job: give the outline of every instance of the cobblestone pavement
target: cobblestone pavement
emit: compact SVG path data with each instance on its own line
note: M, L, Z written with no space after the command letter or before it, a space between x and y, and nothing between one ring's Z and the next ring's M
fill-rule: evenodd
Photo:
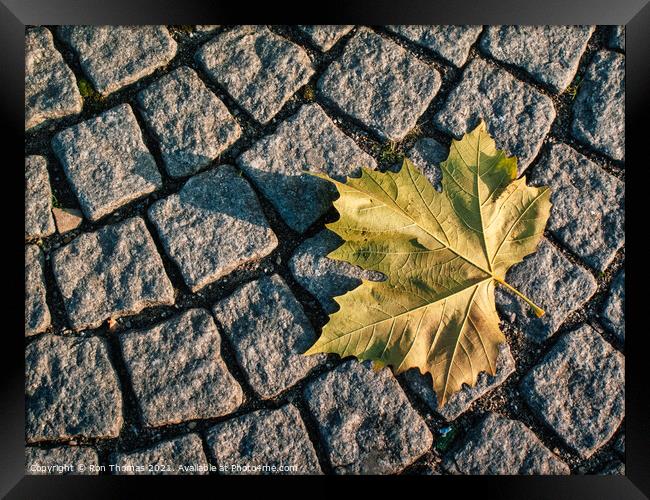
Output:
M47 465L80 464L86 469L53 472L94 473L147 473L260 473L260 466L276 466L279 473L526 474L624 473L624 31L623 27L339 26L153 26L145 27L31 27L26 31L25 210L26 459L29 473L47 473ZM519 157L519 168L531 184L552 186L553 210L539 251L511 269L507 278L549 313L534 319L516 297L498 291L497 304L509 345L502 349L495 377L482 374L475 389L465 388L439 410L430 379L412 371L396 378L387 369L375 374L366 364L331 356L302 357L335 306L332 299L374 275L324 257L340 242L322 227L334 219L332 186L302 172L315 169L339 178L355 174L361 165L392 170L407 154L437 186L450 141L474 127L481 116L498 145Z

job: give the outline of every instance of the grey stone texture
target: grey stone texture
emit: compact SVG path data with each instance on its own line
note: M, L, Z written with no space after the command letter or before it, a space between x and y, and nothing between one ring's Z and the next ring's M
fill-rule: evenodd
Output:
M519 327L526 336L536 342L542 342L552 336L568 316L579 308L596 292L597 286L595 279L587 270L567 259L546 239L542 239L535 253L524 258L522 262L512 266L506 274L506 282L517 289L546 311L540 319L536 317L525 302L500 285L496 289L496 298L497 304L502 313Z
M615 441L613 445L614 450L623 458L625 458L625 437L624 430L626 429L623 429L623 433L618 436Z
M471 25L393 25L386 27L391 31L414 43L430 51L457 67L463 66L467 59L471 47L481 32L483 26Z
M297 247L289 263L289 267L296 281L316 298L327 313L335 312L339 307L332 297L342 295L360 285L362 279L379 280L383 278L382 274L372 271L366 271L359 267L346 262L327 258L327 254L339 247L342 243L341 238L331 231L324 229L314 236L306 240Z
M604 50L596 53L586 71L573 106L572 135L581 142L616 160L625 160L625 56L619 53Z
M438 400L433 388L433 383L430 374L422 375L418 369L411 369L404 374L404 379L410 389L422 399L430 408L447 421L452 421L469 409L474 401L501 385L515 370L515 362L507 344L502 344L496 365L496 373L493 377L485 372L481 372L474 387L465 386L458 392L452 395L442 408L438 408Z
M453 474L486 475L554 475L569 474L569 467L542 444L533 432L520 422L502 417L494 413L487 413L469 433L445 458L443 466Z
M610 35L609 39L608 44L610 48L625 51L625 25L617 25L611 27Z
M625 464L619 461L613 461L604 467L598 474L601 475L625 475Z
M441 191L442 172L439 167L440 163L446 160L449 154L449 148L432 138L421 138L411 147L406 156L419 168L438 191Z
M344 113L361 122L383 139L400 141L416 124L417 119L423 114L436 94L441 84L440 74L432 67L423 62L397 44L380 36L365 28L361 28L347 44L343 56L332 62L318 82L318 88L321 95Z
M57 231L61 234L71 231L80 226L83 221L83 217L82 212L76 209L62 208L52 207L52 212L56 225Z
M304 393L310 411L317 423L321 438L324 443L335 474L389 474L401 471L430 449L433 438L424 421L413 408L388 368L376 372L366 363L350 360L330 372L323 375L308 385Z
M135 314L145 308L160 305L170 305L174 303L174 290L165 272L162 261L142 218L135 217L113 225L108 225L95 232L82 234L67 245L53 252L52 262L55 278L63 299L71 328L76 330L99 327L106 319Z
M209 430L206 439L210 450L223 474L293 474L308 475L321 474L321 470L316 454L298 410L290 403L276 410L259 410L216 425ZM290 471L285 468L292 467Z
M139 107L148 126L158 141L167 172L173 177L180 177L190 175L208 165L237 140L241 134L241 129L226 107L204 84L193 69L183 66L161 78L138 94Z
M103 95L112 93L152 73L158 68L164 66L176 56L177 45L164 26L147 25L143 26L87 26L61 26L58 31L58 36L75 51L84 72L98 92Z
M243 402L242 389L229 372L220 354L220 335L210 314L205 309L192 309L151 328L123 333L119 337L121 351L140 410L143 424L150 427L179 423L183 421L218 417L234 412Z
M528 73L536 80L551 87L556 92L563 92L571 82L577 70L581 57L594 30L594 26L534 26L506 25L506 26L489 26L481 39L480 45L482 50L497 60L520 68Z
M306 35L312 43L318 47L322 51L328 51L337 43L339 39L346 35L354 26L352 25L297 25L298 29Z
M149 208L148 215L156 228L166 252L178 266L186 284L192 291L196 291L229 273L242 264L262 258L274 250L278 242L265 217L255 193L233 166L222 165L217 168L195 176L186 182L179 192L156 202Z
M237 159L239 166L273 204L289 226L296 231L302 233L331 207L331 203L337 196L335 187L327 181L308 175L304 171L321 172L340 180L351 175L358 175L361 167L375 168L375 160L360 149L352 139L339 130L317 103L304 106L294 115L281 124L274 133L261 139Z
M316 335L300 304L278 274L270 277L265 276L241 287L228 297L216 304L213 310L222 330L234 348L238 363L242 366L250 386L263 398L273 398L303 378L324 359L324 355L304 356L303 353L316 341Z
M552 208L547 227L559 240L592 267L603 272L613 260L618 250L624 245L625 233L624 223L625 213L625 188L624 183L567 145L555 144L536 167L529 180L529 184L550 187Z
M450 93L442 109L434 116L434 122L437 127L458 139L476 127L481 119L485 122L489 133L494 138L498 148L505 150L508 154L517 156L519 173L527 167L538 153L556 115L552 100L531 86L516 79L508 72L480 59L475 59L465 67L461 82Z
M25 335L29 336L43 332L50 326L51 322L50 312L47 304L43 265L44 261L42 252L37 245L29 245L25 247Z
M195 27L195 31L201 33L209 33L216 30L216 29L220 27L220 25L196 25Z
M25 454L26 464L25 471L27 475L98 475L99 459L97 453L93 448L84 446L59 446L51 448L25 447Z
M614 333L620 342L624 344L625 338L625 271L623 268L616 276L611 284L608 296L601 314L602 321L607 328Z
M47 167L47 163L44 157L31 155L25 158L25 238L28 239L47 237L55 232L55 226L51 211L52 209L52 195Z
M610 346L601 336L588 325L583 325L575 330L561 337L547 354L522 380L521 392L534 414L550 428L570 447L583 457L588 458L613 436L624 418L625 380L624 356Z
M52 440L68 440L74 438L114 438L118 436L123 421L122 412L122 397L116 373L109 360L105 341L97 337L81 338L44 335L27 345L25 358L26 436L27 442L36 442Z
M117 466L113 472L117 475L203 475L208 473L208 462L204 452L200 437L195 434L188 434L183 436L164 441L149 448L129 453L114 453L111 457L111 463Z
M83 103L74 74L64 61L61 55L54 46L52 35L48 29L41 27L27 29L25 37L25 130L30 129L46 121L77 114L81 112Z
M162 179L152 156L143 141L142 133L131 108L128 104L122 104L95 117L59 132L52 140L52 146L61 164L84 213L92 221L96 221L127 203L145 196L162 187Z
M211 78L225 89L231 97L257 121L262 124L269 122L297 90L305 84L314 72L311 61L303 49L262 26L243 26L220 34L205 44L196 54L197 59Z

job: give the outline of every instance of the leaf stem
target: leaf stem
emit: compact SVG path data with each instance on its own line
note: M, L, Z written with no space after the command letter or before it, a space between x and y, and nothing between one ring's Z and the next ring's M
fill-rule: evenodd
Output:
M514 293L527 303L533 310L536 316L539 317L543 316L545 313L545 311L534 303L527 297L516 289L503 280L496 277L494 277L495 281L496 281Z

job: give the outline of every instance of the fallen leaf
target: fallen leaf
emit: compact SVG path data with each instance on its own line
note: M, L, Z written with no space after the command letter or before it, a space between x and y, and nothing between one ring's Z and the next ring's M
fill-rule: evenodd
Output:
M327 256L383 273L387 280L378 282L364 281L359 287L335 299L341 308L331 315L319 338L306 354L326 352L372 361L375 367L391 366L396 374L414 368L431 375L440 407L465 384L473 387L481 370L494 376L499 344L505 342L495 307L494 286L498 284L521 297L539 317L545 312L505 281L506 270L536 249L550 212L550 190L546 187L527 187L525 177L517 179L516 159L498 151L483 122L459 141L452 141L448 159L441 163L443 192L438 192L425 177L409 160L405 160L399 172L383 173L363 168L360 178L348 178L345 184L322 174L314 174L333 183L341 196L333 203L341 217L327 226L344 240L343 244Z

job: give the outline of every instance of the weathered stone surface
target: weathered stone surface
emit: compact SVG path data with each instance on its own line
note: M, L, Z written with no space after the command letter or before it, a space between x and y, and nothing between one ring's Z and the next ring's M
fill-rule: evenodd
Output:
M156 227L166 252L177 264L188 287L195 291L224 276L242 264L266 256L277 247L277 239L267 222L254 191L232 166L222 165L217 168L193 177L183 186L180 192L158 201L149 208L148 215Z
M442 130L459 139L467 132L475 128L480 119L484 120L490 134L495 140L498 148L506 150L508 154L517 156L519 173L526 168L538 153L556 115L551 99L530 86L516 79L508 72L480 59L475 59L466 67L460 84L451 91L442 109L434 118L434 123Z
M238 363L242 366L252 388L263 398L274 397L306 376L308 372L325 359L324 355L306 356L302 354L316 341L316 335L300 304L279 275L272 275L244 285L227 298L215 305L214 313L223 331L234 348Z
M107 319L139 313L144 308L159 305L170 305L174 303L174 290L165 272L162 261L142 219L135 217L113 225L106 226L95 232L82 234L69 244L54 252L52 260L55 278L64 301L70 324L76 330L98 327Z
M225 422L212 427L207 433L207 442L222 474L320 474L321 470L315 452L297 408L289 404L277 410L260 410ZM293 470L285 470L288 466Z
M569 467L542 444L532 431L520 422L502 417L494 413L488 413L470 432L463 442L459 443L445 458L444 467L453 474L484 475L550 475L569 474Z
M50 312L47 303L43 267L43 256L41 251L37 245L29 245L25 247L25 334L28 336L40 333L44 331L50 326L51 320Z
M625 25L615 25L617 26L612 26L611 30L608 44L610 48L617 49L625 51Z
M581 142L616 160L625 160L625 56L619 53L608 51L599 51L592 60L581 83L578 95L573 106L572 134Z
M190 434L165 441L149 448L131 453L114 453L111 458L111 464L115 465L113 473L119 475L202 475L208 473L208 463L204 453L200 437L195 434Z
M59 27L58 35L76 52L83 70L97 91L103 95L107 95L152 73L158 68L167 64L176 55L177 45L164 26L98 26L79 25Z
M62 440L80 437L87 438L113 438L118 436L122 423L122 399L116 374L109 360L106 345L99 337L81 338L46 335L27 345L25 358L26 374L25 388L26 404L26 442L37 442L47 440Z
M471 47L481 32L483 26L469 25L393 25L386 28L414 43L427 49L459 68L465 64Z
M625 271L624 269L618 273L611 285L608 298L602 311L601 316L603 323L611 332L615 334L618 339L621 343L625 343Z
M45 158L40 156L29 156L25 158L25 239L46 237L54 233L55 227L51 212L52 206L52 196L47 165Z
M174 177L191 175L210 163L241 136L241 129L222 102L210 91L191 68L183 66L163 77L138 94L139 106L146 122L159 143L162 156L168 173Z
M206 43L195 55L212 79L225 88L232 98L256 120L263 124L270 121L297 90L306 83L314 71L308 55L302 48L273 33L264 26L245 26L223 33Z
M215 324L208 312L202 309L192 309L149 329L126 332L119 337L121 350L139 406L144 425L151 427L177 423L189 420L218 417L233 412L243 401L242 389L229 372L220 355L220 337Z
M452 395L442 408L438 408L438 403L430 374L423 376L418 369L411 369L405 373L404 378L410 389L414 392L434 411L448 421L453 420L469 409L472 403L485 394L491 391L503 383L515 370L515 363L507 344L502 344L496 366L496 376L491 376L485 372L481 372L474 387L463 386L462 390Z
M539 419L547 424L569 446L586 459L611 438L618 428L624 416L625 379L624 357L607 343L589 325L583 325L576 330L561 337L549 352L522 380L521 391L528 404Z
M417 119L422 115L437 92L441 83L440 75L436 70L418 59L397 44L363 28L348 42L343 55L329 66L318 82L318 88L323 97L339 108L343 112L361 122L384 139L401 140L416 124Z
M623 433L618 436L618 437L615 441L613 447L614 449L621 457L625 458L625 434ZM623 431L624 433L624 428Z
M217 29L221 25L196 25L195 28L196 31L202 33L208 33L213 31Z
M326 312L331 313L337 310L338 306L333 298L353 289L360 285L362 279L369 279L379 280L384 277L379 273L366 270L343 261L330 259L325 256L342 244L342 240L336 234L324 228L313 237L306 240L296 249L288 265L296 281L317 298Z
M147 195L162 186L162 180L154 159L143 142L142 134L132 110L128 104L122 104L103 113L96 117L64 130L55 135L52 141L54 151L62 165L84 213L90 220L95 221L129 202Z
M61 208L54 207L52 211L58 232L61 234L68 232L77 228L83 221L83 219L81 211L75 209Z
M450 149L432 138L422 138L417 141L407 153L407 157L419 168L439 192L441 189L442 174L438 164L447 159Z
M496 301L502 313L519 327L522 332L532 340L541 342L552 336L568 316L582 305L596 292L597 286L595 279L588 271L571 262L549 243L546 239L542 239L535 253L527 257L520 263L513 266L506 275L506 282L520 291L546 312L543 317L537 319L526 303L502 287L496 287Z
M25 129L29 129L51 119L56 119L71 115L81 113L83 102L74 75L54 46L50 31L42 27L27 29L25 37Z
M481 49L495 59L521 68L531 75L534 79L549 86L557 92L563 92L571 82L578 68L580 59L594 30L594 26L530 26L509 25L505 26L489 26L481 39Z
M376 372L366 363L350 360L312 382L305 390L305 396L310 410L318 424L319 430L335 472L341 474L388 474L398 472L416 460L432 446L432 436L424 421L412 407L388 368Z
M551 187L552 208L547 227L559 240L576 254L583 258L585 262L597 270L604 271L612 261L616 253L624 244L625 184L567 145L555 144L536 167L530 178L530 185Z
M302 173L306 170L325 173L340 180L360 172L360 166L371 168L376 166L374 159L362 151L353 140L340 131L316 103L301 107L300 111L280 125L272 135L262 138L238 159L239 165L273 204L290 227L299 232L303 232L330 208L332 200L336 198L336 189L329 182Z
M600 475L625 475L625 464L619 461L614 461L609 464L598 473Z
M26 463L25 473L31 475L98 475L99 460L97 453L92 447L68 446L62 446L46 449L31 447L25 447Z
M353 28L353 25L297 25L298 29L308 36L308 37L313 44L320 48L321 51L329 51L336 42Z

